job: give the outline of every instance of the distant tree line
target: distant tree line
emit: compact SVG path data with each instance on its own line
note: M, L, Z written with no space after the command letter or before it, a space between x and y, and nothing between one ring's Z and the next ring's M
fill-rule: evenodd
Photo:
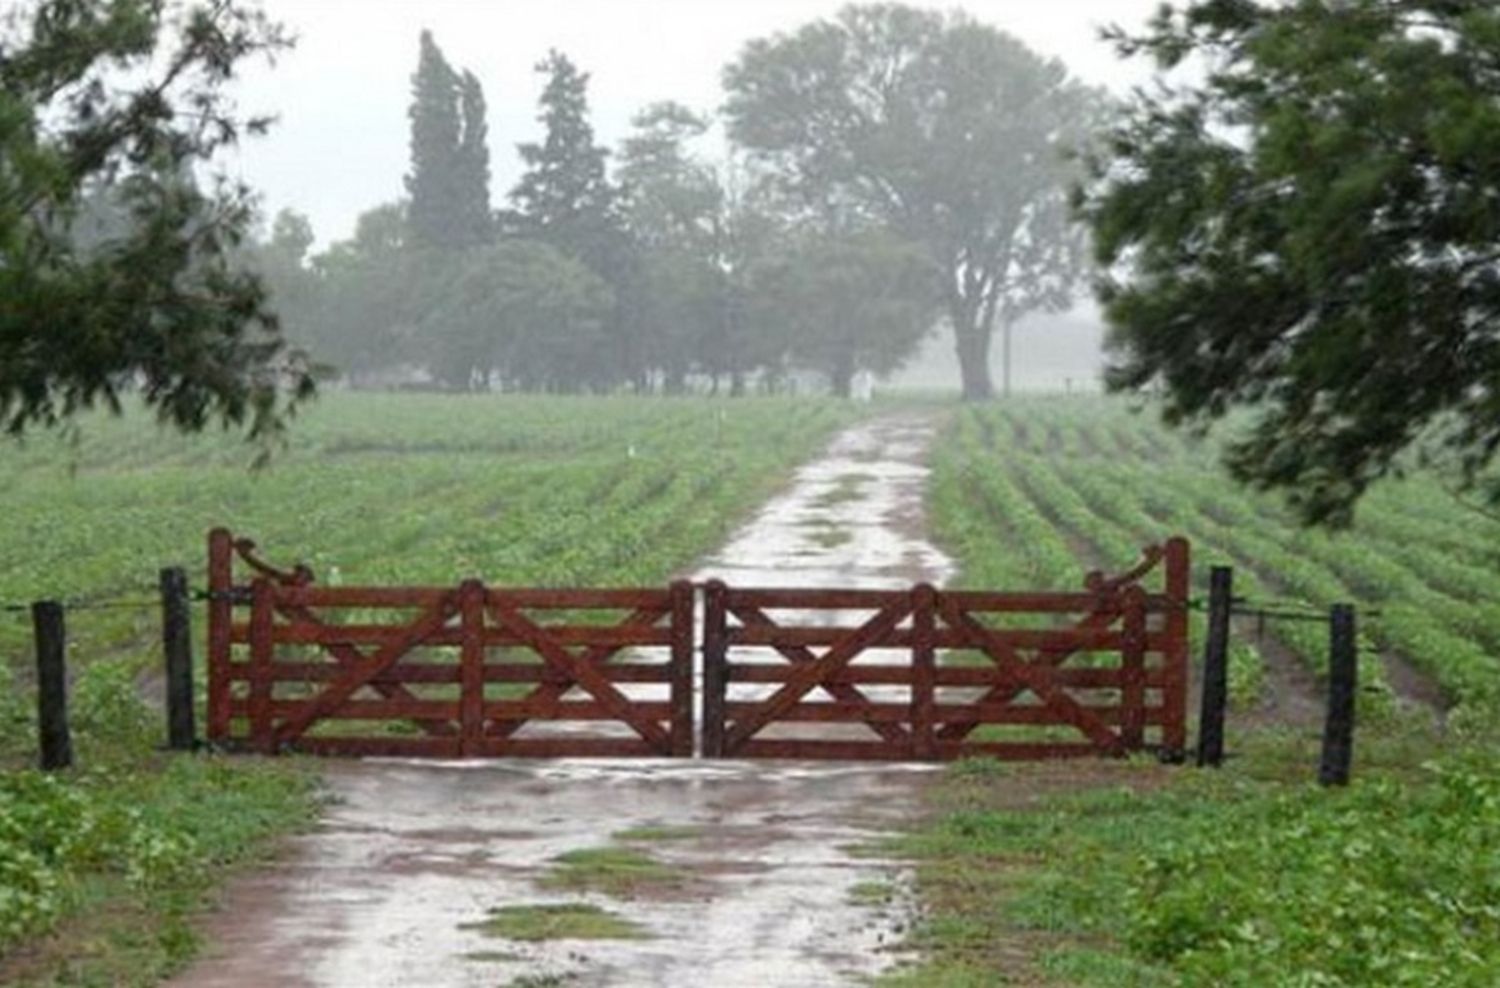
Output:
M693 386L732 393L780 388L797 371L817 371L844 396L858 373L898 369L943 316L954 326L967 397L988 397L990 337L1029 311L1068 306L1081 270L1082 240L1066 219L1067 149L1085 134L1103 101L1013 39L965 16L881 5L846 8L837 18L749 44L723 74L728 97L722 119L733 146L726 160L711 160L699 150L716 121L674 101L647 106L616 150L599 145L589 121L588 75L555 50L536 67L546 80L539 106L542 139L517 146L526 169L500 209L492 210L484 92L478 78L449 64L430 33L422 33L410 107L410 165L403 199L363 213L351 238L310 256L313 237L304 217L283 211L251 249L290 336L350 382L372 384L421 371L438 387L454 390L682 392Z

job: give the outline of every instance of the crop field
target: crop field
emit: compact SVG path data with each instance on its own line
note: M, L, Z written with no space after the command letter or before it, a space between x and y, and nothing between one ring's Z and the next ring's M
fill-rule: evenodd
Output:
M1500 585L1496 582L1500 525L1459 503L1435 478L1421 474L1377 487L1361 506L1353 530L1332 535L1300 529L1276 497L1245 490L1223 475L1215 443L1164 429L1150 413L1133 414L1127 404L1101 399L1033 399L960 411L935 451L932 501L937 531L963 561L963 582L975 586L1070 586L1084 569L1120 570L1136 558L1140 546L1174 533L1192 539L1197 590L1204 591L1210 565L1234 566L1236 595L1255 601L1320 610L1337 601L1360 605L1363 644L1382 661L1362 663L1368 703L1377 708L1393 693L1418 693L1447 707L1479 709L1500 693ZM1322 624L1273 620L1242 625L1231 656L1232 698L1253 705L1266 688L1270 652L1291 656L1315 676L1326 665L1327 633Z
M1029 398L982 406L921 406L941 421L926 498L933 537L958 560L961 585L1001 589L1078 587L1087 569L1126 569L1144 545L1175 533L1192 539L1198 595L1213 564L1234 565L1238 596L1308 613L1342 600L1361 606L1362 703L1355 786L1341 794L1310 786L1327 630L1321 623L1240 618L1231 650L1232 760L1220 774L1129 764L1103 788L1087 767L958 765L934 791L935 815L896 843L915 862L925 915L912 936L928 960L881 981L895 986L988 985L1000 969L1049 985L1243 985L1492 984L1500 963L1500 886L1489 867L1462 868L1475 849L1500 846L1491 723L1500 691L1500 525L1458 504L1436 479L1419 473L1371 492L1352 531L1328 536L1300 529L1275 497L1242 490L1218 469L1216 443L1168 431L1122 402L1095 398ZM561 586L660 583L714 548L842 426L895 408L785 399L726 401L329 394L304 414L268 470L250 471L253 452L235 438L167 436L138 414L89 420L76 443L44 437L0 455L0 605L54 596L68 601L73 723L81 770L61 777L0 771L0 983L146 983L192 954L194 913L232 865L316 814L316 784L296 760L166 759L159 755L157 568L181 564L202 585L205 530L220 523L259 540L272 563L308 562L324 583L452 582L476 574L488 582ZM34 754L28 623L24 611L0 612L0 656L11 681L0 693L0 768L15 769ZM1282 722L1277 693L1296 688L1313 716ZM1016 789L1037 786L1055 795L1017 812ZM1194 612L1194 657L1201 650L1203 613Z
M329 394L296 421L290 442L264 471L251 471L254 451L232 436L182 438L157 431L142 414L89 419L75 442L41 436L0 456L0 606L0 703L0 983L145 983L183 963L195 939L187 919L233 863L257 852L258 839L305 823L316 802L308 775L294 763L223 759L165 761L155 752L163 727L150 699L159 688L160 643L155 581L160 566L184 565L196 587L203 584L206 531L218 524L257 539L272 563L307 562L323 582L448 583L476 574L492 584L574 586L660 583L710 549L854 414L847 406L816 401L646 401L610 398L451 397ZM28 601L51 597L69 602L70 717L80 771L60 779L13 771L35 756ZM7 950L68 922L35 952Z
M1500 890L1493 851L1500 843L1495 704L1500 678L1500 616L1495 523L1458 503L1436 478L1419 473L1375 489L1362 504L1353 530L1331 536L1300 529L1275 497L1242 490L1218 470L1216 440L1192 440L1113 400L1033 399L959 410L935 450L930 505L935 533L962 565L961 583L977 586L1071 585L1086 568L1122 569L1144 544L1174 531L1192 538L1198 594L1212 564L1233 565L1237 595L1293 613L1351 600L1361 608L1361 702L1353 786L1332 792L1313 785L1328 631L1322 622L1240 619L1231 652L1230 761L1215 773L1137 763L1106 774L1091 766L960 764L930 795L938 814L893 845L918 863L918 889L928 911L912 935L925 960L881 981L892 988L989 985L1000 971L1018 983L1066 986L1245 986L1493 985L1500 981ZM1304 693L1301 716L1289 716L1284 691ZM1201 650L1202 614L1195 614L1195 653Z

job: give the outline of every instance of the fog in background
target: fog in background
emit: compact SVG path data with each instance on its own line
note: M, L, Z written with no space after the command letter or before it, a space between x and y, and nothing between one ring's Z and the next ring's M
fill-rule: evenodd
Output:
M540 138L536 101L545 80L533 68L551 47L564 52L591 76L588 95L599 142L612 147L628 132L630 117L652 101L674 99L699 110L714 111L723 100L719 74L748 40L795 28L844 7L842 0L534 0L501 3L466 0L264 0L265 10L295 33L298 45L271 65L248 68L237 89L244 112L274 114L278 121L268 137L246 141L230 168L263 195L266 217L287 206L309 216L318 247L349 236L358 213L403 195L402 176L409 170L408 112L420 30L430 29L453 64L471 69L484 85L488 111L492 201L499 208L521 172L515 143ZM1100 27L1112 22L1137 26L1156 9L1159 0L971 0L958 6L1044 54L1062 59L1076 78L1123 94L1148 78L1147 65L1122 61L1097 37ZM1015 328L1016 386L1026 390L1095 386L1101 329L1093 304L1082 298L1071 314L1028 318ZM952 388L956 373L950 333L936 334L892 381L893 385ZM993 357L999 381L1000 338L997 331ZM912 5L948 10L955 4L918 2Z

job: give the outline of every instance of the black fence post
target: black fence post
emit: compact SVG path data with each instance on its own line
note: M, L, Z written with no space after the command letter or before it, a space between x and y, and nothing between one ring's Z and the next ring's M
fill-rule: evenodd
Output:
M42 770L50 771L70 767L73 759L67 711L67 692L65 658L66 633L63 607L59 602L49 600L34 602L31 609L33 622L37 667L39 763Z
M1224 730L1228 691L1228 647L1232 601L1233 569L1217 565L1210 570L1210 581L1207 638L1205 647L1198 741L1197 766L1221 766L1224 753Z
M1358 667L1355 609L1351 604L1335 604L1330 611L1330 640L1328 704L1318 782L1325 786L1346 786L1350 778Z
M161 570L159 576L162 610L162 629L165 664L168 749L180 751L191 751L196 747L194 708L190 603L187 577L184 569L172 567Z

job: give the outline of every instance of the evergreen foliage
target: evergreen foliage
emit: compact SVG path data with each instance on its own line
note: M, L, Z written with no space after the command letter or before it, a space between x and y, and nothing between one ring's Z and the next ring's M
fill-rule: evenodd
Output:
M217 419L263 439L278 433L291 406L312 394L312 381L301 355L285 346L260 278L244 269L236 250L254 220L249 190L225 179L204 180L196 172L246 133L261 133L268 121L238 117L224 90L245 60L288 45L278 25L232 1L164 3L151 0L28 0L0 20L0 422L11 434L63 422L97 402L117 408L123 391L136 390L165 422L194 431Z
M429 32L421 32L419 62L412 79L413 100L409 110L411 170L404 181L409 198L408 217L416 244L437 248L460 249L488 242L492 231L489 200L489 157L486 142L485 101L479 80L468 72L458 73L449 64Z
M1402 452L1427 439L1461 462L1467 480L1500 501L1500 485L1482 479L1500 441L1500 17L1495 5L1438 0L1307 0L1293 4L1211 0L1167 7L1142 34L1111 33L1123 54L1151 57L1164 72L1196 57L1209 69L1202 79L1140 94L1115 129L1080 204L1110 275L1099 286L1116 351L1110 383L1118 389L1164 388L1168 420L1205 423L1241 405L1258 409L1257 425L1228 455L1234 472L1261 487L1284 490L1305 521L1343 524L1370 483L1402 467Z

